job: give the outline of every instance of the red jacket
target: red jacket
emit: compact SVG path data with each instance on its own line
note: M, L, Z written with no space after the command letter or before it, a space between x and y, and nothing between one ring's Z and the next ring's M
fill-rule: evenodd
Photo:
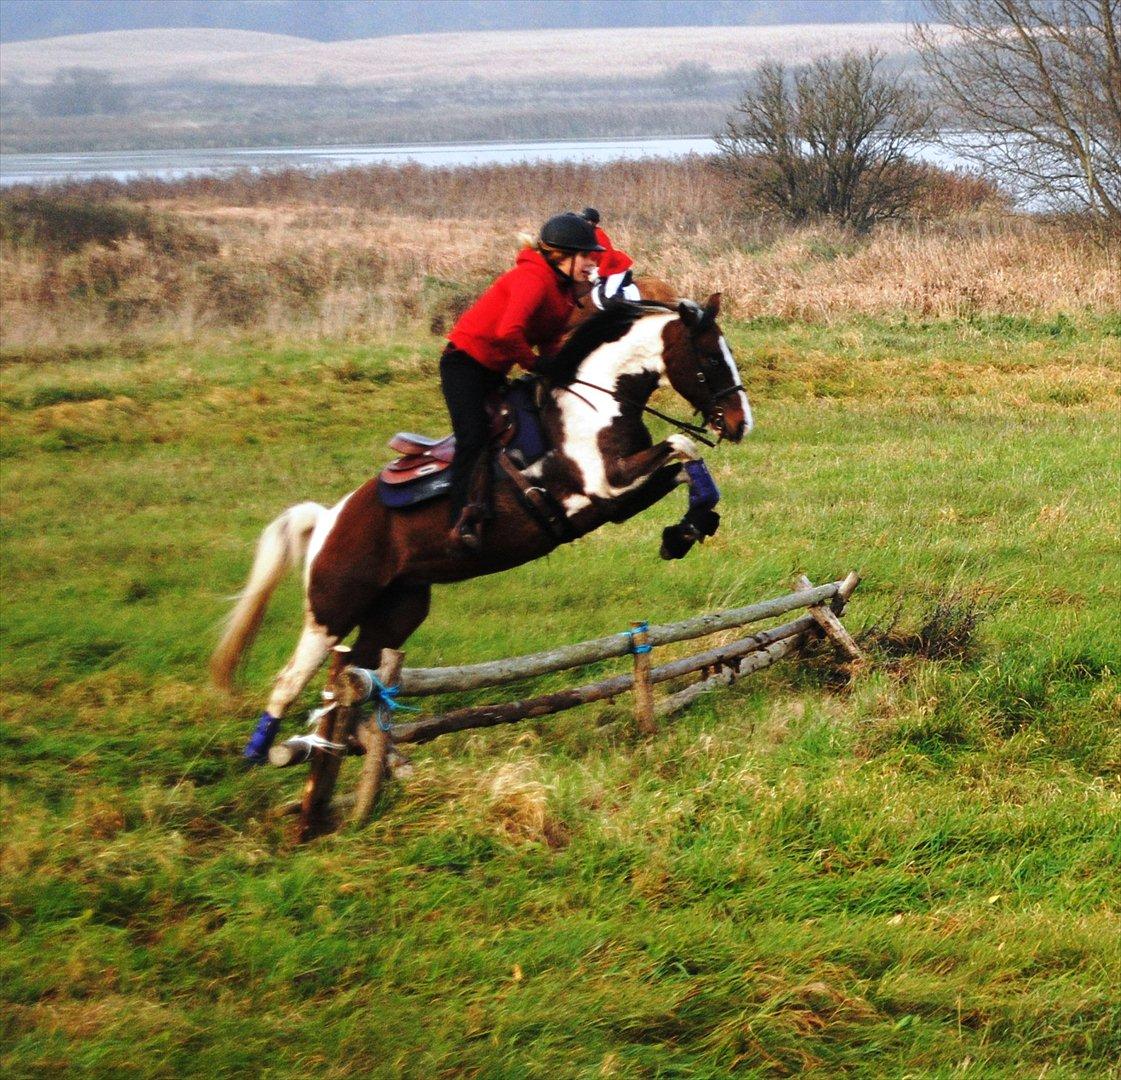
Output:
M606 278L614 274L622 272L633 267L633 260L625 253L615 248L607 235L600 227L596 226L595 230L597 242L606 249L603 253L598 253L597 264L601 278Z
M562 281L540 252L534 249L525 249L518 254L514 268L499 276L479 299L457 321L448 338L455 347L467 353L483 366L505 374L516 363L530 370L538 357L532 349L537 346L542 357L552 356L560 347L560 340L575 303L569 291L562 286Z

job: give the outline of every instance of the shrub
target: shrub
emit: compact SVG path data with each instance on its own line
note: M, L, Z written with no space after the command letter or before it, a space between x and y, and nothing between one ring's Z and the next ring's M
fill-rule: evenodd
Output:
M712 66L706 62L684 61L668 69L663 77L663 81L672 96L678 98L688 98L702 95L714 81L716 76Z
M780 63L765 63L716 138L724 167L738 179L747 202L760 208L776 210L794 222L827 216L862 230L881 220L902 216L918 200L922 187L922 174L907 160L907 152L923 140L931 114L908 83L879 73L882 54L872 51L863 55L849 53L837 60L823 59L790 75Z
M47 194L29 194L0 199L0 239L5 243L41 249L57 253L73 253L89 244L112 245L132 236L164 254L191 257L216 253L218 245L214 240L145 207L118 202L83 201Z
M101 114L113 114L126 112L130 104L128 90L114 82L111 74L100 70L82 67L71 67L58 70L51 82L38 94L38 109L45 116L85 116Z

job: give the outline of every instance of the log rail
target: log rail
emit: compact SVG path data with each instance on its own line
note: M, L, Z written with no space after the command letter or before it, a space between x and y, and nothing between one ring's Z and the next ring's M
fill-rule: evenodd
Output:
M500 685L627 655L631 652L631 642L625 634L616 634L529 655L458 667L426 668L404 668L401 673L400 691L403 696L421 696L463 691ZM845 579L747 606L704 615L679 622L648 628L648 643L655 647L692 639L762 621L797 609L829 604L840 596L847 600L859 580L854 573Z

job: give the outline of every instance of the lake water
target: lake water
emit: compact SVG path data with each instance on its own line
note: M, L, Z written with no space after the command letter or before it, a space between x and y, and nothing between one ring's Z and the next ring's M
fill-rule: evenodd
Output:
M603 163L615 160L655 157L668 158L716 152L715 142L710 137L686 137L547 142L527 142L470 144L253 148L30 154L0 154L0 187L21 183L48 183L104 177L124 181L142 176L168 180L194 175L224 175L243 169L267 170L293 167L321 170L375 164L400 164L411 162L431 166L506 164L527 161L573 161ZM931 145L917 156L947 168L964 163L942 148Z

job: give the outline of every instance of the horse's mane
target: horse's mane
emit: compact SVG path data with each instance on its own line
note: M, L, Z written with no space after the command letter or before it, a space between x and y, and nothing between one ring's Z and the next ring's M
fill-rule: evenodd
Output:
M597 312L575 327L565 343L556 355L546 362L538 364L536 369L544 373L553 385L566 385L573 380L580 365L591 353L604 344L619 340L626 335L638 320L658 309L653 309L628 301L610 301L604 309Z

